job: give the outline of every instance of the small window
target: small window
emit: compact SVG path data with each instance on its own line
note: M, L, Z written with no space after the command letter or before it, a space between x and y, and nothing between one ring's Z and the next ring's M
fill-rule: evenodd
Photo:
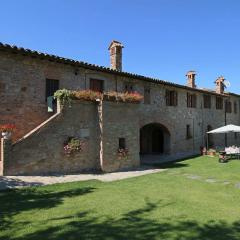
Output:
M232 105L231 101L226 100L228 101L225 102L225 109L226 113L232 113Z
M146 104L150 104L151 103L151 99L150 88L145 87L144 90L144 103Z
M55 92L59 89L59 80L53 79L46 79L46 101L48 97L53 96Z
M103 90L103 80L94 79L90 79L90 90L97 92L101 92L102 94Z
M177 106L178 102L178 95L176 91L170 90L166 90L166 105L169 106Z
M209 95L203 95L204 103L204 108L211 108L211 96Z
M196 104L197 100L196 94L187 93L187 107L190 108L196 108Z
M192 138L191 129L190 125L188 125L190 124L186 125L186 139L188 139Z
M237 102L235 100L234 105L234 113L237 114Z
M234 134L234 138L237 139L238 139L238 136L236 132Z
M124 91L130 93L134 92L134 89L132 84L130 83L125 83L124 86Z
M119 138L119 149L126 149L126 143L125 138Z
M221 97L216 97L216 109L221 110L223 109L223 98Z

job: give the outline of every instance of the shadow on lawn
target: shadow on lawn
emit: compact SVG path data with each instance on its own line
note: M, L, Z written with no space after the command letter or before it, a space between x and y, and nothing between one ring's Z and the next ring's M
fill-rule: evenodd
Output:
M19 189L0 191L0 230L10 226L11 228L12 222L11 220L14 215L19 213L25 211L36 209L42 210L43 209L47 209L55 207L63 202L64 198L68 197L72 197L87 194L93 192L95 188L89 187L81 188L73 189L66 191L59 191L53 190L53 191L34 188Z
M115 240L129 239L134 240L158 239L165 240L198 240L202 239L207 240L240 240L240 222L236 222L232 224L229 224L225 222L207 222L206 224L202 225L194 221L185 221L179 218L173 219L165 219L165 222L159 222L155 219L151 219L151 213L158 208L164 207L157 203L146 203L145 207L137 210L131 211L124 215L119 219L109 218L105 220L95 217L91 217L89 212L83 212L73 216L67 216L63 218L58 218L50 219L52 226L44 230L40 230L33 233L27 234L20 238L14 238L14 240L37 240L41 239L58 240L64 240L87 239L98 240L102 239ZM55 225L54 221L58 221L63 220L62 225Z
M10 189L13 188L18 187L35 186L39 186L43 185L42 183L38 182L26 182L18 179L0 176L0 190Z
M178 168L187 167L190 165L184 161L191 160L195 159L193 158L198 158L201 156L199 155L193 155L195 156L180 159L176 161L161 163L157 163L153 165L155 166L163 169L167 168L165 169L174 168Z

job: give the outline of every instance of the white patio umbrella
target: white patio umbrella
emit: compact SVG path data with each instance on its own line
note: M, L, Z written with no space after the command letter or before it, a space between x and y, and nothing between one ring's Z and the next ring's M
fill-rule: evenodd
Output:
M231 125L228 125L212 130L206 133L210 134L225 133L235 132L234 133L240 132L240 126L238 126L230 124Z
M212 134L225 133L232 133L230 132L236 133L240 133L240 126L238 126L230 124L231 125L228 125L212 130L206 133L208 134ZM207 149L208 147L208 137L207 139Z

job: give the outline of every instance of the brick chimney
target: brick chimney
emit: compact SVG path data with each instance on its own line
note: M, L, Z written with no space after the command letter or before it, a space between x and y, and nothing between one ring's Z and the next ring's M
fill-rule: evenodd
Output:
M224 83L225 79L223 76L219 76L221 77L218 77L214 83L216 84L216 93L223 94L224 93L225 85Z
M119 71L122 71L122 48L124 47L120 42L113 40L110 44L108 49L110 52L110 65L111 69Z
M186 75L187 77L187 86L192 88L196 88L195 80L196 72L194 71L188 71Z

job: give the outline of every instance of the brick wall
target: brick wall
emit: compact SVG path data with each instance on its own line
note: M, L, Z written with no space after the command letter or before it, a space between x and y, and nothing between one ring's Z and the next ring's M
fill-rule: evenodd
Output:
M135 124L136 119L133 121L133 115L137 116L139 123L134 128L132 124L129 133L137 138L130 138L130 142L136 141L134 149L135 161L138 162L137 150L139 152L139 143L136 139L139 137L139 129L143 126L150 123L160 123L170 131L170 142L169 153L174 154L181 152L186 152L191 153L199 151L200 146L205 145L207 126L211 125L212 129L225 125L225 110L216 110L215 105L215 95L211 93L212 101L212 105L211 109L203 109L203 93L174 87L162 84L152 83L129 77L73 66L52 62L45 59L40 59L23 56L19 54L6 53L0 52L0 123L4 123L11 122L17 125L18 130L14 137L15 141L36 127L51 116L47 111L45 95L45 84L46 78L54 79L58 79L60 83L60 88L77 89L87 89L90 87L89 83L91 78L104 80L104 91L110 91L114 90L123 91L126 83L132 83L133 89L144 95L144 87L150 88L151 100L151 104L141 104L136 108L126 105L117 104L119 111L119 115L114 116L113 112L115 108L109 104L109 110L105 109L104 116L107 125L111 131L105 131L106 134L105 139L110 139L114 142L113 149L108 149L108 144L104 145L106 155L105 159L110 165L111 154L115 154L116 142L121 134L120 128L131 124L125 116L124 111L128 112L129 118ZM33 143L37 152L42 151L42 159L29 159L27 174L35 170L34 162L40 161L40 165L37 164L41 172L48 167L44 153L43 147L48 147L43 144L46 134L57 132L61 125L56 125L46 133L39 132L39 138L34 137ZM237 100L238 108L238 113L227 113L227 124L233 124L240 125L240 118L239 97L231 95L228 97L232 103ZM165 95L166 89L171 90L176 90L178 93L178 105L175 107L166 105ZM29 139L15 145L13 150L17 152L22 148L26 150L19 152L21 158L26 158L33 153L28 153L28 141L33 141ZM197 108L187 108L187 92L197 93ZM214 135L213 140L216 147L224 144L224 135ZM236 140L234 134L228 134L228 144L240 144L240 135ZM189 139L186 138L186 125L190 124L193 137ZM64 164L60 161L56 169L52 165L53 171L64 171ZM16 162L16 172L19 172L21 167L21 160ZM79 120L83 116L76 113L71 118ZM63 158L56 153L52 155L55 160ZM116 162L108 169L115 169L119 167ZM71 167L75 164L75 170L79 170L78 165L74 163L69 163ZM127 161L123 162L122 167L128 167ZM92 151L99 152L95 144ZM95 166L92 162L86 169ZM89 112L93 111L90 103L89 109ZM83 112L88 112L86 108ZM95 137L99 137L98 132ZM60 121L59 123L66 124Z
M140 165L139 152L139 117L138 112L139 104L122 103L108 102L103 102L103 169L108 172L115 171L122 169L127 169L139 166ZM119 157L117 152L119 147L119 138L124 138L126 143L126 147L128 150L128 157Z
M95 170L99 168L98 164L99 154L97 127L96 119L97 111L96 104L86 102L80 104L72 103L71 107L64 108L62 112L51 121L46 124L26 138L13 145L11 152L11 164L5 171L5 175L30 175L56 173L71 173L85 171ZM70 137L81 137L82 133L82 130L89 133L84 139L85 144L83 152L69 156L64 153L64 142Z
M4 152L10 157L7 166L4 162L4 175L33 175L58 173L74 173L78 172L100 170L100 146L98 116L97 107L97 103L76 101L71 104L71 107L65 106L60 114L53 119L42 126L24 139L14 144L10 152ZM104 102L103 107L103 144L104 148L103 155L103 165L102 169L107 172L123 169L127 169L139 166L139 152L138 145L139 141L138 130L138 118L136 112L138 104L132 104ZM63 146L68 137L77 137L83 139L85 143L83 151L69 156L64 153ZM119 137L126 137L127 145L129 149L129 155L123 159L118 158L117 154Z

